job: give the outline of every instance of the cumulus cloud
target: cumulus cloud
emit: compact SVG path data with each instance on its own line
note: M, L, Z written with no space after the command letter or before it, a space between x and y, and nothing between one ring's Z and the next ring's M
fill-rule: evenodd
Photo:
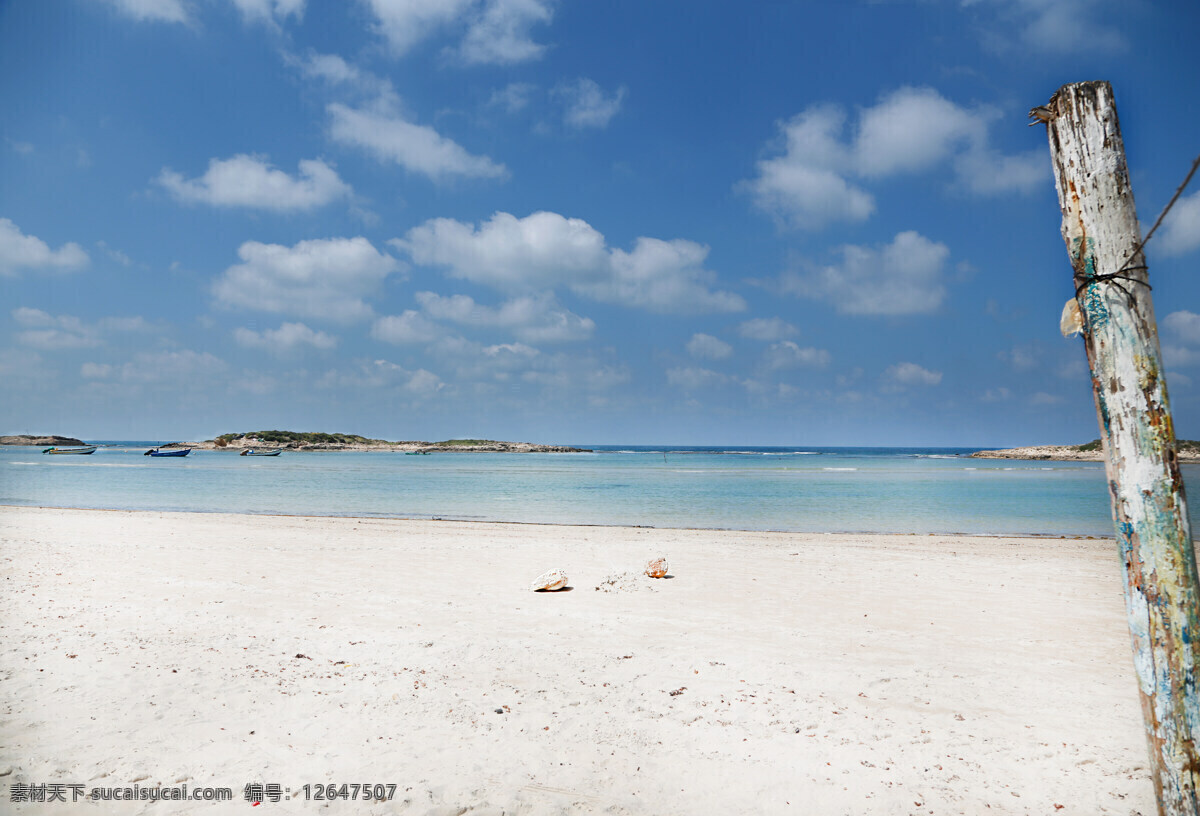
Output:
M1116 27L1101 20L1103 7L1111 4L1103 0L962 0L962 6L993 9L1001 20L1016 27L1017 37L1021 43L1036 50L1054 53L1070 53L1102 50L1123 51L1128 43ZM995 35L993 23L989 28L991 45L1011 45Z
M731 381L729 377L713 370L692 366L670 368L665 372L668 384L689 391L698 390L726 384Z
M378 340L396 345L411 344L423 344L431 342L442 335L442 330L438 325L416 310L405 310L402 314L382 317L375 321L371 329L371 336Z
M942 372L932 371L912 362L901 362L887 368L883 376L885 382L899 387L914 386L934 386L939 385L943 377Z
M360 360L349 370L331 369L316 382L319 387L393 388L417 396L431 396L444 388L445 384L437 375L425 369L411 370L386 360Z
M376 32L385 38L394 55L402 55L417 43L438 28L460 17L473 5L474 0L361 0L374 16Z
M583 340L591 337L596 324L589 318L579 316L559 306L553 297L545 295L515 297L495 307L489 307L475 302L473 298L463 295L444 296L429 291L417 293L416 298L428 316L472 327L497 327L511 330L522 341L539 343Z
M106 380L116 380L127 383L152 385L177 383L184 381L202 380L220 373L227 367L224 361L207 352L197 352L187 349L137 353L129 362L118 365L90 362L81 365L81 374L89 379Z
M765 359L769 368L776 369L781 369L801 367L818 368L827 366L832 358L828 351L811 347L801 347L793 341L784 340L773 344L766 351Z
M861 315L899 315L932 313L941 305L946 295L944 268L950 250L943 244L932 241L911 230L896 235L892 242L879 248L849 245L839 248L841 263L813 269L805 273L791 272L780 278L783 290L802 296L826 300L834 305L839 313Z
M548 23L553 17L553 2L549 0L363 0L374 17L376 32L386 39L393 54L400 57L422 40L443 28L465 28L461 42L453 52L467 64L510 64L540 58L546 47L533 41L531 30L535 25Z
M738 327L738 331L741 336L750 339L769 342L785 339L798 333L798 329L791 324L779 318L755 318L741 323Z
M604 236L581 219L567 218L553 212L536 212L522 219L499 211L488 221L477 226L446 218L432 219L408 232L404 241L397 244L409 252L414 262L420 265L445 267L449 276L504 289L541 289L596 276L608 260Z
M69 315L52 315L42 310L26 307L20 307L11 311L13 319L22 329L17 335L18 342L24 346L49 350L94 347L103 344L109 335L120 332L131 332L147 330L150 326L141 317L121 318L106 318L90 323Z
M1187 196L1181 197L1164 220L1161 228L1161 235L1156 235L1156 248L1154 242L1150 245L1169 255L1181 255L1200 248L1200 191Z
M339 178L335 170L321 160L300 160L296 177L275 168L263 157L241 154L225 160L211 159L206 174L196 179L187 180L177 172L164 168L156 180L179 201L187 203L201 203L216 206L257 208L280 211L311 210L352 194L351 188Z
M448 275L508 291L527 294L563 287L599 300L618 303L660 312L705 312L738 311L746 306L740 295L711 289L717 276L702 266L709 248L686 240L664 241L652 238L638 238L631 252L607 246L604 236L581 219L568 218L553 212L536 212L522 219L501 211L479 226L450 219L433 219L409 231L404 239L392 243L410 254L416 265L443 267Z
M272 22L277 20L281 21L289 17L302 18L305 7L305 0L231 0L246 21L259 21Z
M834 221L862 221L874 212L874 197L855 182L876 180L900 174L926 172L950 163L954 168L959 187L983 195L1033 189L1047 177L1049 167L1041 149L1007 156L991 148L988 130L1000 112L988 107L966 108L948 100L931 88L903 87L881 98L876 105L861 110L853 131L847 136L847 115L841 107L827 104L814 105L780 125L784 152L758 161L758 175L743 184L759 207L788 225L814 230Z
M373 310L363 299L377 290L385 277L400 267L396 259L375 249L366 237L303 240L292 247L251 241L242 244L238 251L241 263L228 268L216 282L213 291L219 303L228 306L345 322L369 318Z
M1162 322L1165 329L1180 340L1184 342L1200 344L1200 315L1186 310L1181 310L1169 314L1163 318Z
M1200 351L1194 350L1194 346L1200 345L1200 314L1182 310L1167 315L1161 322L1165 335L1174 342L1164 343L1161 350L1165 364L1175 366L1189 366L1200 362Z
M23 269L39 271L70 271L80 269L88 265L90 257L77 243L68 243L53 251L45 242L34 236L25 234L9 219L0 217L0 276L13 276Z
M534 25L548 23L554 14L551 0L489 0L471 18L467 31L458 50L463 61L469 64L511 64L540 58L546 47L533 41L530 30Z
M315 331L303 323L295 322L284 322L278 329L266 330L259 332L244 328L235 329L234 335L236 342L244 347L264 350L273 354L282 355L305 346L323 350L331 349L337 345L337 338L322 331Z
M716 337L702 333L695 333L686 345L687 350L690 355L698 359L707 359L716 360L729 358L733 352L732 346Z
M564 123L575 129L596 128L604 128L619 111L627 90L623 85L611 94L606 94L596 82L588 78L580 78L574 82L561 84L553 90L553 95L564 105Z
M383 163L395 163L408 171L423 174L435 182L454 177L477 178L505 178L508 174L507 168L485 156L472 155L455 142L437 133L433 128L412 122L401 112L398 99L392 93L383 93L372 103L360 109L340 103L331 103L326 107L330 117L330 136L334 141L361 149Z
M501 89L494 91L488 102L488 107L500 107L510 114L515 113L527 107L530 101L530 97L538 87L530 83L514 82Z

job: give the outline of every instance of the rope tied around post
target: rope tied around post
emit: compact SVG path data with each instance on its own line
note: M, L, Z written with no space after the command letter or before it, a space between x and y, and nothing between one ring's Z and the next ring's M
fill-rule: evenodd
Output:
M1200 167L1200 154L1194 160L1187 174L1144 238L1133 249L1122 265L1115 272L1102 274L1075 273L1074 279L1076 283L1075 295L1077 299L1089 285L1101 283L1111 283L1118 287L1128 300L1132 303L1134 293L1119 281L1144 285L1149 291L1153 288L1148 281L1138 277L1133 277L1129 273L1139 271L1149 271L1145 263L1133 264L1134 260L1142 253L1145 247L1153 237ZM1028 115L1031 120L1030 126L1040 123L1048 125L1057 114L1056 98L1047 106L1039 106L1031 109Z

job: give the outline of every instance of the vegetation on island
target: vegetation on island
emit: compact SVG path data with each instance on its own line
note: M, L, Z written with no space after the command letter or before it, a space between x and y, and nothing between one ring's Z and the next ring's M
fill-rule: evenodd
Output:
M434 443L433 444L441 446L470 446L489 445L500 444L493 440L475 439L452 439Z
M213 440L217 446L223 447L237 439L252 439L260 441L281 444L370 444L381 445L392 444L384 440L367 438L359 435L316 432L300 432L273 430L265 430L251 432L222 434Z
M1183 453L1200 454L1200 441L1178 439L1176 442L1176 449L1177 453ZM1097 439L1087 443L1070 447L1070 449L1082 452L1102 451L1101 441Z

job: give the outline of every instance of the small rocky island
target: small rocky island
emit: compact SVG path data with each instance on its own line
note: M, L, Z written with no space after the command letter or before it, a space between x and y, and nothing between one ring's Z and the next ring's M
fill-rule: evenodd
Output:
M10 435L8 436L0 436L0 445L9 446L81 446L85 444L82 440L71 437L52 435L37 436L33 435Z
M162 447L189 447L198 449L240 451L251 448L263 450L279 448L292 451L386 451L410 453L457 452L554 453L592 452L590 450L566 446L476 439L453 439L436 442L414 441L390 441L349 434L269 430L223 434L211 440L197 443L174 443Z
M1103 454L1100 439L1085 444L1070 446L1036 446L999 450L985 450L970 454L977 458L1045 460L1064 461L1103 461ZM1177 440L1176 444L1179 462L1200 463L1200 441L1188 440Z

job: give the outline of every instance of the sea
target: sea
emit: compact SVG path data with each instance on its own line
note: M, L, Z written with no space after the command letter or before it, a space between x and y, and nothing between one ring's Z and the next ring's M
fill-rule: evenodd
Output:
M977 449L938 448L589 446L591 453L528 454L459 452L412 456L394 452L287 452L272 458L241 457L231 452L197 450L183 458L143 457L152 441L97 441L101 449L89 456L47 456L38 448L0 447L0 505L203 512L430 519L775 531L1066 536L1110 536L1114 533L1102 463L977 459L969 455ZM1200 495L1200 465L1184 465L1184 479L1191 495ZM1199 508L1189 500L1192 519Z

